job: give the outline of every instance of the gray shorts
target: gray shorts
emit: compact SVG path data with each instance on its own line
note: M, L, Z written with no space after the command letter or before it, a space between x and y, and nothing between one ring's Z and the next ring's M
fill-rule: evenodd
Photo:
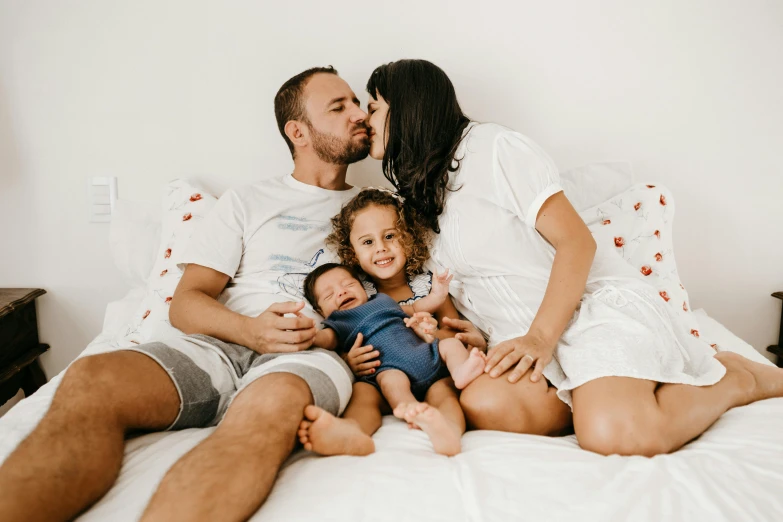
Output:
M177 389L181 402L179 415L168 429L172 430L217 425L222 418L232 398L245 387L257 379L267 374L281 372L297 375L308 384L316 405L335 415L340 415L344 410L351 396L353 377L351 371L342 359L333 352L317 348L293 353L259 354L243 346L224 342L209 336L197 334L172 338L159 342L148 343L125 349L142 353L153 359L169 374Z

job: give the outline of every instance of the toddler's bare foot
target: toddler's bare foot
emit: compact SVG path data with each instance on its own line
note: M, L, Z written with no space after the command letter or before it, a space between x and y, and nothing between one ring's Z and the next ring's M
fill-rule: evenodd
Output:
M363 456L371 454L375 451L374 443L371 437L362 431L359 425L355 420L338 418L319 407L308 405L304 411L305 419L301 420L298 436L305 449L324 455L346 455Z
M759 400L777 397L783 397L783 369L755 362L735 353L725 351L717 353L715 357L726 367L727 373L724 379L732 377L736 379L739 384L738 388L742 393L740 404L747 404Z
M440 411L426 403L412 403L410 404L400 404L394 411L394 415L418 427L426 433L432 442L435 452L442 455L453 456L461 452L461 431L443 415Z
M486 363L486 354L474 347L470 353L468 359L460 366L455 371L452 375L455 385L457 389L463 389L474 380L483 373Z

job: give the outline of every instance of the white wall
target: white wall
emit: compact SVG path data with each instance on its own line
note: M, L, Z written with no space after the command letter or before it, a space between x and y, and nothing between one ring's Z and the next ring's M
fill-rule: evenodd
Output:
M597 160L624 159L634 162L638 178L668 184L679 201L675 240L681 275L696 307L702 307L760 350L777 339L780 304L768 295L783 288L783 131L783 68L783 4L776 1L513 1L286 2L179 0L0 0L0 286L37 286L49 291L40 301L41 337L53 346L43 363L50 375L62 369L100 330L104 305L126 291L109 257L106 225L87 223L85 183L90 175L117 175L122 198L155 200L163 182L176 177L197 176L217 189L291 171L291 161L274 123L272 99L279 85L293 74L313 65L333 64L361 96L368 74L379 64L403 57L429 58L450 73L466 112L477 120L493 120L513 127L535 138L564 169ZM368 159L353 169L353 180L379 179L379 164Z

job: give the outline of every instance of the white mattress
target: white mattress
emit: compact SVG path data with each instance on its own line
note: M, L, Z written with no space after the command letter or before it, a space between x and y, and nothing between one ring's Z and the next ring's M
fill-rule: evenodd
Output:
M651 521L783 521L783 496L779 493L783 478L783 399L772 399L730 411L697 440L676 453L655 458L602 456L579 449L574 437L552 438L487 431L466 433L461 454L452 458L435 455L425 435L388 416L375 437L377 452L369 457L320 457L301 451L289 458L268 500L251 521L371 520L376 521L506 521L510 520ZM165 472L181 456L211 433L211 429L191 429L178 432L146 435L129 441L121 474L114 488L79 521L136 521ZM61 376L56 377L33 396L20 402L0 420L0 463L43 416ZM698 315L702 332L747 347L742 341L704 313ZM108 333L136 303L137 297L132 297L109 306L104 330ZM89 354L107 348L109 336L102 333L88 348Z

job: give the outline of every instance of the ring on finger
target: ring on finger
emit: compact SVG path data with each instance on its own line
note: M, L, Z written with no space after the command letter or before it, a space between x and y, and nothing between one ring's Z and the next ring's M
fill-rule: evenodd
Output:
M523 357L523 359L529 359L532 364L535 360L534 357L529 354L525 354Z

